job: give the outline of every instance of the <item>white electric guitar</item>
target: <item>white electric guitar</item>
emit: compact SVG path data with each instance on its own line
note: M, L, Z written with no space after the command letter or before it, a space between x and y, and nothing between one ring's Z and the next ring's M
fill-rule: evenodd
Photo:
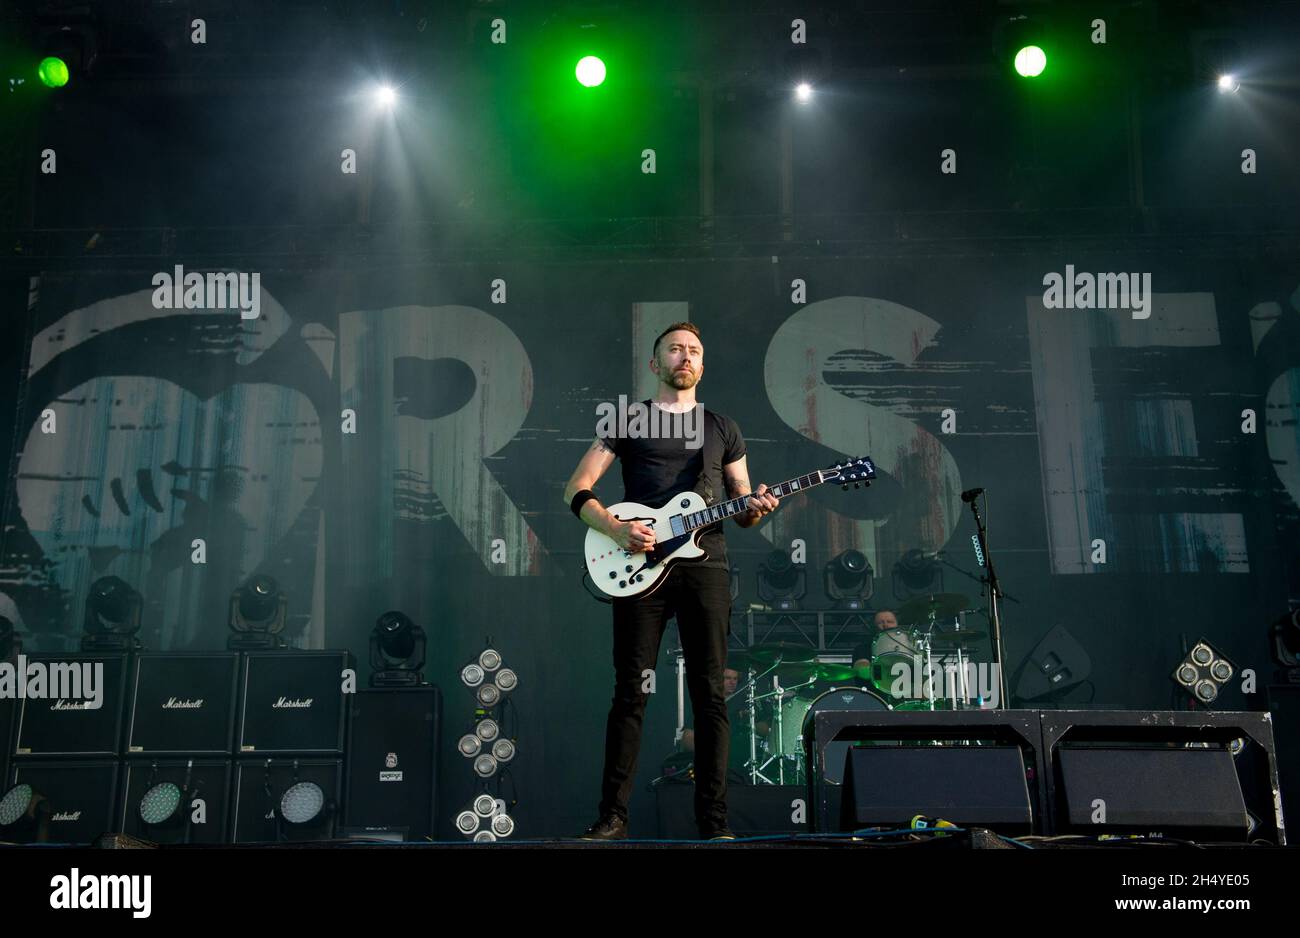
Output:
M619 521L639 521L655 531L656 541L650 551L625 551L611 538L590 527L586 535L584 560L591 579L604 593L615 598L628 598L653 591L676 562L705 559L707 552L698 546L698 537L709 527L748 510L749 494L707 507L701 495L693 491L686 491L672 497L658 510L635 502L616 503L606 509ZM877 475L871 458L863 457L843 462L769 487L767 492L780 499L827 482L840 483L846 490L849 483L869 485Z

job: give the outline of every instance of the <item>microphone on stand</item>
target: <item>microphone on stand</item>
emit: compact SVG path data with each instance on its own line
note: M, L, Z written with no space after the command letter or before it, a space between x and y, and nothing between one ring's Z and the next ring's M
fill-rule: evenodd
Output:
M965 503L969 503L973 502L975 498L984 493L984 488L974 488L962 492L960 498Z

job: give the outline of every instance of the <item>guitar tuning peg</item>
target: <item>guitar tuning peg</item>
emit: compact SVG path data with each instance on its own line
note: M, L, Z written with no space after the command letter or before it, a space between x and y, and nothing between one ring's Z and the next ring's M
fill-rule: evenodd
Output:
M848 489L848 484L846 483L842 485L842 491L847 491Z
M856 489L860 488L860 483L855 482L854 484L854 488Z

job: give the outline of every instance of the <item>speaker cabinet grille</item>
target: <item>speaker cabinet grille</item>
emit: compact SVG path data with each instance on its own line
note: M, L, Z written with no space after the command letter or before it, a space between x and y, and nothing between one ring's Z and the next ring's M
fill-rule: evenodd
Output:
M227 755L231 753L239 659L238 654L141 654L135 660L126 749L127 755Z
M1061 748L1058 753L1060 780L1065 806L1065 831L1094 834L1118 832L1181 834L1196 839L1245 840L1249 825L1245 804L1231 753L1225 749L1169 747L1134 748Z
M127 655L40 654L27 657L28 669L35 665L41 666L50 679L45 692L54 692L55 674L64 675L58 681L70 680L74 671L81 696L27 697L20 702L17 720L15 753L17 757L73 756L81 758L114 757L120 754L127 662Z
M30 784L34 792L46 798L49 814L47 843L90 844L103 833L113 831L119 773L117 761L50 761L18 761L13 768L9 784ZM3 835L21 843L31 843L38 839L35 831L16 830Z
M928 746L868 746L849 750L841 813L841 830L880 826L905 827L915 815L945 819L959 826L985 827L1009 834L1029 834L1034 820L1021 750L1007 746L932 745Z
M439 818L437 810L437 759L441 730L440 693L436 687L416 688L375 688L358 693L352 703L348 758L348 798L346 822L349 827L404 832L408 840L434 837Z
M286 755L322 753L341 754L343 750L347 696L342 693L343 671L352 665L349 652L319 651L247 653L242 674L237 754Z

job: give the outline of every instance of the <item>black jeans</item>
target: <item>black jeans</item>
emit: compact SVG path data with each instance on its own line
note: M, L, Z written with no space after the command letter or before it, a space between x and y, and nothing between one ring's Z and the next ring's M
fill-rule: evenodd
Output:
M667 619L676 617L685 659L686 679L694 715L695 739L695 813L700 833L706 835L727 825L726 798L729 728L723 683L730 610L730 576L727 568L695 566L681 562L668 573L663 583L647 596L613 600L615 691L607 722L605 755L600 813L627 819L629 798L635 774L647 696L643 691L646 670L654 671Z

